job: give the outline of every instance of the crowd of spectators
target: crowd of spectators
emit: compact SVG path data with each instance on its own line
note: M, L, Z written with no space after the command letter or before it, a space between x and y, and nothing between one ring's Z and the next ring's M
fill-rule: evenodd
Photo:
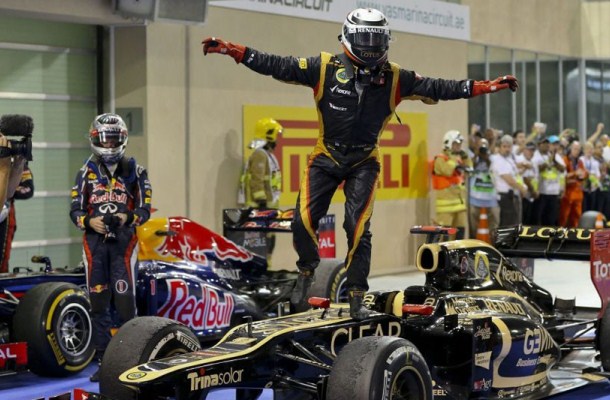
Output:
M487 212L490 233L497 227L518 224L576 227L583 212L592 210L599 211L610 221L610 143L608 135L604 133L604 124L599 122L594 133L583 143L574 129L566 129L558 134L546 133L546 124L537 122L532 125L529 134L522 130L515 131L512 135L504 134L501 130L489 128L482 131L478 125L472 124L470 132L467 153L472 160L473 169L470 173L468 189L470 237L476 237L479 220L480 210L483 206Z

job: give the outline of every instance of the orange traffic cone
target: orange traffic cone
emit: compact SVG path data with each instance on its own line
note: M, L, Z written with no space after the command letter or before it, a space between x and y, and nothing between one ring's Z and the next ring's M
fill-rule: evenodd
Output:
M488 217L486 208L482 207L480 210L479 222L477 228L476 239L489 243L491 243L489 227L488 226Z
M602 213L598 213L596 217L595 224L595 229L603 229L604 227L604 217Z

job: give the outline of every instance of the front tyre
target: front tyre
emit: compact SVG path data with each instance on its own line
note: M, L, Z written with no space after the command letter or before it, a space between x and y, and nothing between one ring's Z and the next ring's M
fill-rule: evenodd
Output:
M29 290L20 301L13 318L14 337L16 341L23 341L28 343L28 368L37 375L59 377L66 376L80 372L86 367L93 358L94 350L92 343L92 323L90 317L90 305L88 297L84 291L74 284L62 282L47 282L36 286Z
M165 318L151 316L134 318L123 325L112 339L105 352L100 369L100 392L107 397L118 400L128 400L137 398L135 392L121 384L118 377L125 371L137 365L158 359L200 350L201 349L198 339L189 328L173 320ZM161 392L153 394L141 394L140 398L153 399L160 398L154 395L162 396Z
M326 398L336 400L367 400L371 399L388 400L429 400L433 398L432 381L428 367L422 355L412 343L405 339L397 337L381 336L371 336L354 340L345 346L338 355L329 377Z
M321 259L320 263L315 271L314 282L311 287L308 294L309 297L315 297L330 298L333 303L345 303L348 301L347 296L347 291L345 286L346 280L346 271L344 261L340 259Z

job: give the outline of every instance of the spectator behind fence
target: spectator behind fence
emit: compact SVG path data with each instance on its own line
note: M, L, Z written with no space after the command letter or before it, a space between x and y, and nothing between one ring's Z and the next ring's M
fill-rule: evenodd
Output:
M607 147L601 139L596 142L593 152L593 158L598 162L600 174L599 181L599 188L596 193L596 197L593 201L597 211L601 212L605 215L607 220L610 220L610 176L609 172L610 165L604 158L603 153Z
M536 220L536 224L555 226L557 225L559 215L560 199L562 188L563 173L565 172L565 164L563 158L558 151L559 138L555 134L542 139L539 145L538 151L534 154L534 162L537 166L539 171L539 203L537 207L538 214Z
M521 155L525 148L526 142L527 144L525 132L523 130L519 129L520 130L516 130L513 134L513 143L512 152L515 156L520 155Z
M565 190L561 199L559 221L560 226L574 227L578 226L579 221L583 211L583 184L588 180L588 173L584 166L581 154L581 146L578 141L574 141L570 144L568 155L564 156L564 161L566 165L566 185ZM589 144L586 142L585 147Z
M500 140L500 148L498 154L493 155L491 167L495 184L496 191L499 198L500 218L499 225L503 226L518 225L521 221L521 198L527 193L527 189L519 172L512 153L513 139L511 135L503 135Z
M603 163L603 159L600 154L599 160L594 157L594 145L590 142L585 142L582 156L578 157L586 173L586 177L583 177L582 182L582 189L584 193L584 197L582 203L582 211L585 212L591 210L599 210L599 205L597 204L599 196L600 180L600 162ZM598 151L599 154L602 151Z
M473 161L473 172L470 177L469 182L469 218L470 238L475 238L478 230L480 219L481 207L487 210L489 233L493 236L497 227L499 222L499 210L496 192L491 172L491 162L487 139L481 139ZM494 237L491 237L493 243Z
M521 154L515 156L515 161L520 172L527 189L526 195L522 197L522 220L523 224L531 225L535 224L536 218L536 206L539 195L538 170L537 166L533 161L533 156L537 146L532 142L527 142Z

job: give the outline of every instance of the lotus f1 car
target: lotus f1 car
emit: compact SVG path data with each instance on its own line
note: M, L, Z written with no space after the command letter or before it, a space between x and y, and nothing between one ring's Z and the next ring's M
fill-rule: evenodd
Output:
M402 291L380 291L367 293L366 305L376 312L368 319L357 321L350 318L347 304L333 304L327 299L309 298L313 309L302 313L246 323L233 328L214 346L202 349L191 330L177 322L159 318L137 318L127 323L112 340L102 364L100 381L101 399L205 399L208 392L222 388L236 388L238 400L256 399L264 388L273 389L275 399L318 399L341 400L400 399L465 399L539 398L586 383L579 372L573 376L573 385L556 385L552 375L563 356L582 348L600 351L604 371L610 369L610 318L607 306L609 294L610 231L518 226L500 230L495 248L476 239L425 243L417 251L416 267L426 274L425 285L408 287ZM523 256L590 260L592 279L602 299L602 306L597 315L587 319L576 319L571 306L556 305L551 294L526 277L508 257ZM416 233L448 233L441 229L417 228ZM587 330L596 333L589 340L580 334ZM581 332L575 335L565 333L578 325Z

